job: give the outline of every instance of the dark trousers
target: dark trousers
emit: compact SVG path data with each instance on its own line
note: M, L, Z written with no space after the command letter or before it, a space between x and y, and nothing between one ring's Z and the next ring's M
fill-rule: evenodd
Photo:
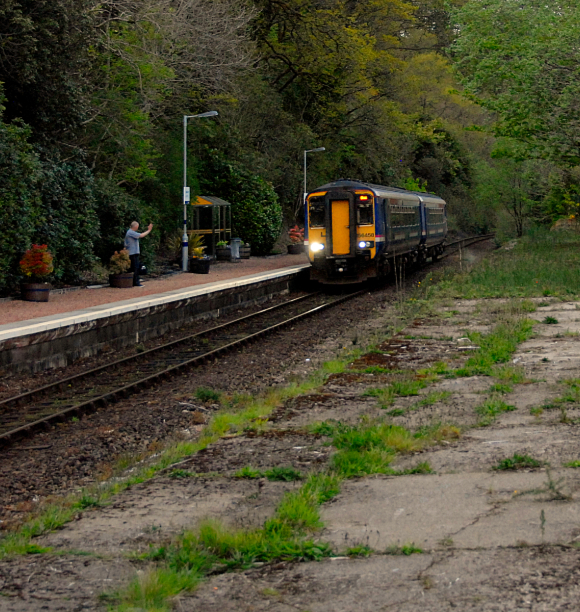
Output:
M139 278L140 267L139 254L133 254L135 255L130 255L131 265L130 271L134 272L133 286L138 286L140 283L140 276Z

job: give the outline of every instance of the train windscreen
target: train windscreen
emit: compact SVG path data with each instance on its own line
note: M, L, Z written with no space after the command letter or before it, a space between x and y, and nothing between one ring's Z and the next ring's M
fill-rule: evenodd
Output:
M321 228L325 227L325 211L324 198L320 197L321 198L311 198L309 202L309 217L310 227L315 228Z

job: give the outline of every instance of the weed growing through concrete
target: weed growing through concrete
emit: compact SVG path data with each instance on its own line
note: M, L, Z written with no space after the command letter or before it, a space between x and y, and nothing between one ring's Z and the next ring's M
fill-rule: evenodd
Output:
M515 319L501 323L495 327L491 333L485 335L478 333L469 334L470 339L480 347L466 362L464 367L456 370L456 375L465 377L477 375L493 376L495 365L508 362L519 345L530 337L535 322L528 319Z
M558 324L559 321L554 317L550 316L546 316L543 320L542 323L547 324Z
M514 388L510 385L503 383L499 383L491 386L488 391L489 393L508 394L512 392Z
M575 468L580 468L580 460L575 460L563 464L564 467Z
M415 546L414 543L409 543L401 546L394 545L386 548L385 554L390 555L404 555L409 556L413 554L422 554L423 550L420 548Z
M496 378L506 383L519 384L529 383L527 382L534 382L527 378L522 367L518 366L505 365L503 366L495 366L492 370L492 375Z
M176 479L180 479L196 477L196 474L192 472L186 470L180 469L174 469L168 474L169 478Z
M475 408L477 413L481 418L477 425L481 426L487 426L491 424L496 420L497 416L505 412L517 410L515 406L506 404L499 396L492 396L483 403Z
M542 467L544 463L528 455L523 455L515 454L511 457L508 457L501 460L491 469L498 470L510 470L533 469Z
M390 387L378 388L371 388L366 390L363 394L363 396L368 397L374 397L378 399L381 408L385 409L392 405L394 401L395 395L392 388Z
M414 410L422 407L429 406L439 403L445 403L453 394L448 391L433 391L428 393L421 399L414 403L409 409Z
M204 521L196 531L184 532L167 545L152 550L140 558L158 563L156 567L135 578L125 591L114 596L118 603L117 612L127 612L137 609L152 610L163 612L171 608L170 599L185 590L193 590L207 574L251 567L256 563L275 561L315 561L331 555L332 551L328 544L307 539L307 534L323 527L317 507L340 492L340 477L334 474L312 474L299 490L286 493L276 510L275 516L267 520L262 528L250 530L237 530L225 527L218 521Z
M234 477L245 479L253 479L266 478L271 481L280 481L289 482L301 480L305 477L300 471L290 467L275 467L269 470L263 471L253 469L251 466L246 466L234 473Z
M354 558L359 558L368 557L372 554L372 550L369 546L365 545L359 545L361 546L356 546L348 548L345 552L345 555Z

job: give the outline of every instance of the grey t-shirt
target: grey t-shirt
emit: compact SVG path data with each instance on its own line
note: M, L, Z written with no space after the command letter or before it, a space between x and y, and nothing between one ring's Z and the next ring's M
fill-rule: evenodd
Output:
M140 233L131 229L129 229L126 234L125 239L125 248L127 248L130 255L140 254L140 250L139 243Z

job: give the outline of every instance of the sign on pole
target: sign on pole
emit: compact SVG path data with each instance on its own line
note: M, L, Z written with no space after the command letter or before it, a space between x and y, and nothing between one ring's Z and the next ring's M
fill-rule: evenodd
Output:
M183 190L183 195L185 205L190 203L190 187L184 187Z

